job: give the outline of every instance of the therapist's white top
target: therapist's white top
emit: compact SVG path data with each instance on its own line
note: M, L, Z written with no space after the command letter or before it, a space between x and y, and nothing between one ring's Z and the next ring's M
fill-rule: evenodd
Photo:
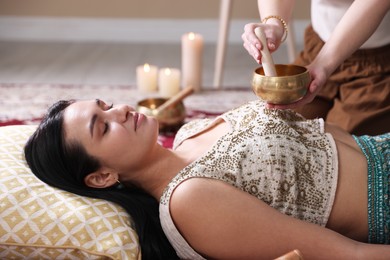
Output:
M325 43L330 37L335 28L347 10L354 1L355 0L311 0L311 22L314 30ZM361 49L368 48L373 48L380 47L386 45L390 43L390 12L387 13L379 26L372 36L361 46ZM361 19L360 23L364 23L366 21ZM366 19L370 19L370 17L366 17ZM360 33L358 32L351 32L354 33Z

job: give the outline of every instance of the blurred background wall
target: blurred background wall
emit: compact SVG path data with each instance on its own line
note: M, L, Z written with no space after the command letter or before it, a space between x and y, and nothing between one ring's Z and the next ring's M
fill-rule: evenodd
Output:
M160 18L167 19L202 19L217 18L219 13L219 5L220 1L214 0L195 0L191 1L187 0L0 0L0 15L25 16L73 17L104 18L133 18L146 19L151 18L156 19ZM233 0L232 19L258 19L257 0ZM298 19L309 19L310 0L297 0L294 11L294 17Z
M40 39L47 40L63 40L140 41L160 41L165 42L174 41L182 32L193 31L204 34L205 42L215 42L220 8L220 1L214 0L81 0L0 0L0 39L23 40L23 39L32 40ZM241 41L240 37L245 23L253 21L258 21L259 17L256 0L232 0L232 6L229 41L237 43ZM293 13L294 19L294 24L300 36L301 23L307 24L310 17L310 0L297 0Z

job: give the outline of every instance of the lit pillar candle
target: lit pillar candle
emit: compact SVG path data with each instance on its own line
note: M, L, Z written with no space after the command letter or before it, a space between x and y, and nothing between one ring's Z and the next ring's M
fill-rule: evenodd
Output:
M146 63L146 64L137 67L137 72L136 70L137 76L137 85L139 90L143 92L148 92L157 91L157 76L158 72L156 66L152 66Z
M171 97L180 91L180 78L181 74L179 69L171 68L161 68L159 72L158 83L159 81L159 92L162 97L167 98Z
M195 92L200 91L202 86L202 80L203 46L203 37L199 34L191 33L183 34L182 39L182 86L185 87L192 86Z

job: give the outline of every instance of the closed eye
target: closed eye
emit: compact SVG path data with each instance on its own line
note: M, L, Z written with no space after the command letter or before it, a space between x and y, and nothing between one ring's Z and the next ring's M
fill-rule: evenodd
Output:
M103 135L105 135L109 130L109 126L108 122L105 122L104 125Z
M103 135L107 133L109 130L109 123L107 122L105 122L104 125ZM111 105L106 108L106 112L107 111L113 108L114 104L112 103Z
M95 99L95 102L98 107L103 111L107 111L113 108L114 104L112 103L109 107L106 103L99 99ZM93 129L95 128L95 124L98 120L98 115L96 112L92 117L89 126L91 137L93 137ZM109 126L108 122L104 122L104 124L103 135L107 133L109 130Z

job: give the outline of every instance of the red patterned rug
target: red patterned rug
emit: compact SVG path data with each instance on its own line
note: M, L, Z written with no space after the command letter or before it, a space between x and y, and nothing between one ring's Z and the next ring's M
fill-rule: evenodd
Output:
M154 97L158 97L158 93L140 93L135 87L127 86L89 85L42 84L0 84L0 126L27 124L38 124L48 107L55 102L61 99L92 99L99 98L107 102L117 104L125 103L131 105L136 106L137 102L145 98ZM218 90L208 88L200 92L192 94L183 101L187 111L187 121L198 118L214 117L245 102L256 99L256 97L250 89L237 88L233 88ZM165 133L160 136L160 142L166 147L171 147L174 136L174 132L169 133Z

